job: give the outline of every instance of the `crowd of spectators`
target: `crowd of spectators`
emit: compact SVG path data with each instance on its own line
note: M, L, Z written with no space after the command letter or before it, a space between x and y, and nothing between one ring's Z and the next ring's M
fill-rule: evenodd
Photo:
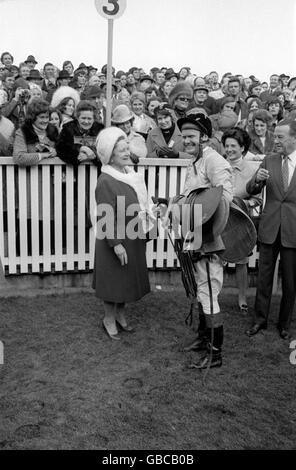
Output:
M196 75L186 66L177 72L167 67L154 67L148 73L139 67L132 67L126 72L112 68L112 124L121 128L128 136L133 162L145 157L162 158L186 158L179 129L176 124L177 119L191 113L202 113L210 118L212 125L212 134L209 145L226 157L222 137L227 130L237 127L245 130L251 139L249 149L245 149L244 158L261 161L265 154L273 150L273 134L276 124L284 118L296 119L296 77L290 77L283 73L270 75L269 83L261 81L253 75L246 77L238 74L226 73L220 78L215 70L203 77ZM17 67L10 52L3 52L0 61L0 156L13 155L17 164L24 165L38 164L42 159L58 157L75 166L86 160L98 161L94 144L97 135L106 124L106 65L100 68L82 63L75 69L71 61L65 60L60 69L54 64L47 62L40 70L34 56L30 55Z

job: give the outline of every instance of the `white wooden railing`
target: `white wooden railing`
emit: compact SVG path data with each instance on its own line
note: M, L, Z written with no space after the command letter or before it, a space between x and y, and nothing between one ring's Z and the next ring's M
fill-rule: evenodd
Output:
M87 271L93 269L94 249L94 229L87 230L85 225L87 204L91 215L95 213L95 189L97 181L97 167L88 164L79 166L76 178L72 167L58 159L50 160L31 167L20 167L14 164L12 157L0 157L0 185L2 189L0 197L0 255L7 274L13 274ZM151 196L170 197L180 193L184 183L188 160L145 159L138 165L138 171L145 175L148 191ZM160 227L160 238L147 244L147 263L149 268L174 268L178 267L176 256L169 240L165 239ZM249 267L255 267L259 252L255 250L249 261ZM27 222L29 218L31 222L31 232ZM76 213L79 223L75 226Z

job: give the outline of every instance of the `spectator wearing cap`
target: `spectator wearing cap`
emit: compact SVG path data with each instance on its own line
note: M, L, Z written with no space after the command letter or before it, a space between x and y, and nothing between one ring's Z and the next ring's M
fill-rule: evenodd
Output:
M95 120L105 126L106 124L106 115L105 100L106 96L104 91L99 87L94 85L87 88L87 89L81 96L82 100L85 100L89 102L94 106L95 110Z
M179 81L175 87L170 91L169 98L169 103L173 109L175 113L177 118L185 117L187 111L189 107L189 104L193 97L193 91L192 87L188 82L184 81Z
M88 77L90 78L95 75L96 75L96 74L98 70L97 68L91 65L88 68Z
M130 101L131 107L134 117L134 121L133 126L135 131L141 135L146 139L149 131L155 127L155 121L148 116L145 112L146 106L145 95L140 92L134 92L131 96Z
M25 61L24 61L28 66L30 70L34 70L36 65L38 64L36 63L38 63L33 55L29 55Z
M170 80L173 88L177 83L179 78L177 73L172 69L168 69L167 73L165 75L166 80Z
M32 85L38 85L41 89L43 79L38 70L33 69L29 71L31 72L27 78L30 88L31 88ZM46 99L47 95L47 92L43 90L42 89L43 95L43 99Z
M154 79L148 75L145 75L141 77L139 81L139 91L144 92L145 92L145 90L153 84L154 84Z
M274 134L269 130L271 126L273 120L272 116L266 109L261 109L254 112L252 120L253 122L253 128L250 133L251 143L249 149L256 156L256 160L263 160L266 154L272 153L274 146Z
M183 139L181 133L176 124L174 117L173 109L171 107L168 103L160 103L154 110L154 114L156 122L156 127L149 132L147 139L148 158L190 158L184 151Z
M199 255L196 266L197 297L199 305L199 321L198 336L183 350L188 351L194 350L203 352L203 356L191 364L191 368L203 369L209 367L220 367L222 363L222 349L224 333L223 326L223 316L219 306L218 297L223 285L223 263L218 253L225 248L220 234L226 225L229 212L229 207L233 197L232 171L229 163L219 154L207 145L212 133L212 128L210 119L202 114L193 114L176 121L182 134L184 149L191 157L191 161L188 167L182 194L187 195L194 190L202 188L214 188L222 185L223 191L218 210L221 216L221 223L216 230L217 235L212 236L212 241L203 241L198 251ZM209 281L211 285L211 293L209 286Z
M66 70L61 70L58 75L57 78L56 85L57 83L57 88L52 87L50 90L47 94L46 99L49 102L51 102L53 95L55 92L59 87L68 86L71 80L71 78L69 74Z
M290 76L287 75L283 73L284 74L280 74L279 77L282 81L283 85L283 89L284 88L288 86L289 79L290 81Z
M217 113L218 109L218 105L216 100L213 98L209 96L209 92L208 88L205 84L205 82L202 84L195 84L193 92L194 92L193 97L192 103L190 103L189 108L198 107L205 109L207 115L211 115ZM195 82L196 83L196 79Z
M145 158L147 155L147 149L144 137L133 130L134 115L130 109L125 104L118 105L113 111L111 118L112 125L117 127L124 131L127 137L127 140L129 144L130 156L134 164L138 163L140 158Z

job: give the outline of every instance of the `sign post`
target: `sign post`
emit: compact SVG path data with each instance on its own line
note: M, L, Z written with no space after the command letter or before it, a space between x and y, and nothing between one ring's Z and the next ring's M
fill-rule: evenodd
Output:
M108 34L107 57L107 90L106 119L106 127L111 127L112 96L112 63L113 41L113 21L121 16L124 12L126 8L126 0L95 0L95 6L99 14L103 17L108 20Z

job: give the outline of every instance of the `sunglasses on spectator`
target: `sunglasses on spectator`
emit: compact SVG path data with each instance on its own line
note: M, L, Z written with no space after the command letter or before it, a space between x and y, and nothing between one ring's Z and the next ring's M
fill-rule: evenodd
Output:
M189 101L190 100L186 97L183 97L181 96L177 98L180 99L178 100L185 102L185 101Z

